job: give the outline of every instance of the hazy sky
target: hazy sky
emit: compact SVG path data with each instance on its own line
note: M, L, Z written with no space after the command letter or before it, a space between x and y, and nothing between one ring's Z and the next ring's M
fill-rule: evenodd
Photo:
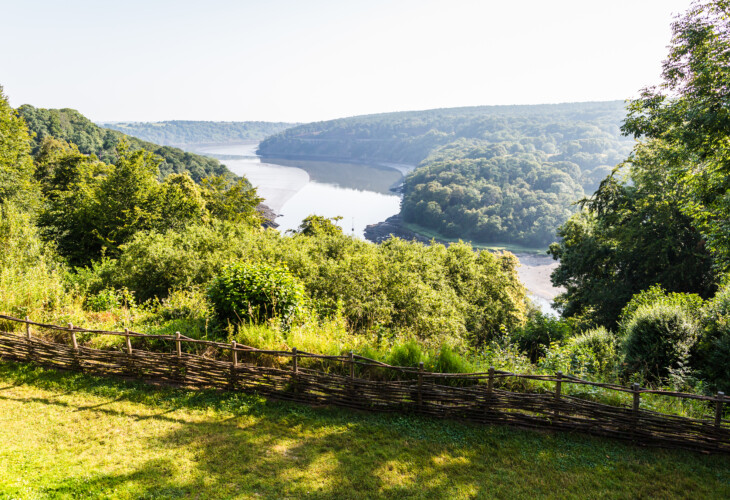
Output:
M672 15L685 11L691 0L331 0L194 0L58 1L0 0L3 19L0 35L0 83L13 106L28 103L38 107L73 107L95 121L224 120L312 121L377 112L474 105L545 103L623 99L635 96L641 87L657 82L670 38Z

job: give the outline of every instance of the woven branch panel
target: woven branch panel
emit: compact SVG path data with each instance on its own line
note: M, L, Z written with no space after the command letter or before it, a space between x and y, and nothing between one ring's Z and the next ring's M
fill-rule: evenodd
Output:
M704 400L718 408L716 420L703 420L664 414L639 408L639 393L634 391L634 406L616 406L560 394L560 384L574 383L597 386L623 392L632 392L625 387L596 384L569 377L524 376L496 371L491 374L440 374L420 372L411 368L391 367L362 357L324 356L284 351L260 351L249 347L211 343L236 353L229 362L180 351L179 344L195 340L177 337L178 349L171 353L140 350L102 350L0 332L0 357L10 360L35 363L42 366L99 375L130 377L144 380L239 391L310 404L327 404L368 411L403 412L482 423L579 432L627 440L640 444L714 452L730 453L730 428L721 418L722 402L709 397L686 394L664 393L669 396ZM556 382L556 392L515 392L505 389L505 381L512 377ZM292 366L287 368L266 366L262 356L291 356ZM368 378L368 373L391 369L397 376L387 380ZM297 359L322 360L323 368L297 367ZM336 363L349 369L349 375L325 370L324 363ZM143 336L129 332L107 332L116 335ZM170 340L171 336L147 336Z

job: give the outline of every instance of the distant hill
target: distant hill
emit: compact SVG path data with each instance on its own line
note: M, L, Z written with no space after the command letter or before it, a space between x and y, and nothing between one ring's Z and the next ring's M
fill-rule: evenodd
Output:
M485 243L507 242L538 246L548 245L555 238L555 231L575 210L574 202L593 191L614 165L624 160L632 150L633 140L620 136L620 126L625 116L624 102L613 101L547 105L485 106L367 115L302 125L288 129L261 142L258 154L270 156L404 163L419 165L405 180L401 213L405 222L415 224L450 238L462 238Z
M230 143L246 141L258 141L297 125L293 123L252 121L239 122L182 121L174 121L152 122L118 122L100 123L103 127L119 131L134 137L159 144L173 146L182 146L190 144L217 143Z
M170 174L187 172L197 183L204 177L215 175L234 175L216 159L186 152L174 147L160 145L129 136L117 131L101 127L95 124L76 110L66 108L62 109L48 109L38 108L28 105L22 105L17 110L24 119L33 135L35 153L43 138L49 135L76 144L83 154L94 154L106 163L116 162L116 145L125 137L133 149L145 149L158 155L164 160L160 167L160 177L163 178Z

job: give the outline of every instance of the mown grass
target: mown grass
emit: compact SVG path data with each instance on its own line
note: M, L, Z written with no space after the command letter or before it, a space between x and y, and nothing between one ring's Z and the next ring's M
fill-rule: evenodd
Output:
M214 391L194 391L52 371L14 363L0 362L0 497L15 498L529 498L727 498L730 494L730 458L656 449L645 449L614 441L560 433L539 433L500 427L488 427L403 415L381 415L268 401L256 396Z

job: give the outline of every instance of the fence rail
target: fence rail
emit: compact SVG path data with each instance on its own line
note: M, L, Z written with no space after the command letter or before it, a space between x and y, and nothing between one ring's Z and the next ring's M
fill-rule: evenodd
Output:
M358 355L328 356L296 350L263 350L239 344L192 339L181 335L150 335L128 330L118 332L45 324L0 314L0 321L25 324L25 335L0 331L0 358L95 374L130 377L202 387L216 387L237 391L252 392L281 399L313 404L326 404L371 411L404 412L483 423L580 432L628 440L641 444L714 452L730 453L730 423L723 419L724 393L708 396L643 388L634 383L631 387L587 381L559 372L554 375L527 375L491 369L487 372L460 374L425 372L422 363L418 368L394 366ZM641 394L651 394L686 400L702 400L714 418L689 418L641 408ZM606 391L630 395L630 403L613 405L567 394L566 388L571 385L591 386ZM106 350L90 348L79 344L76 335L83 333L126 337L124 346ZM140 339L171 342L174 346L169 353L132 347L133 338L137 344ZM532 392L508 390L521 380L554 385L554 389ZM184 352L185 343L217 348L220 356L210 357ZM38 337L34 329L56 331L55 342ZM303 360L322 363L318 368L303 366ZM277 359L291 358L286 366Z

